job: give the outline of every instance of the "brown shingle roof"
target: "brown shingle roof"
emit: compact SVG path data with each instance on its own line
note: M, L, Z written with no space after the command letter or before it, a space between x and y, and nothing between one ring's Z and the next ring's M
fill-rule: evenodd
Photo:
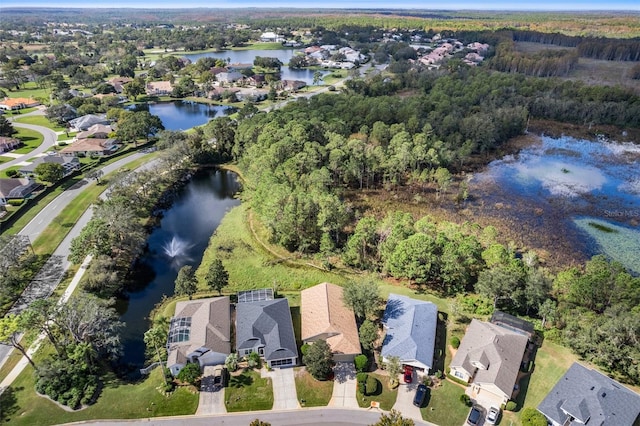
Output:
M328 283L322 283L313 287L301 291L301 307L302 325L301 336L303 341L316 337L325 339L334 353L347 354L361 354L359 337L354 314L351 310L345 307L342 299L343 291L341 287Z

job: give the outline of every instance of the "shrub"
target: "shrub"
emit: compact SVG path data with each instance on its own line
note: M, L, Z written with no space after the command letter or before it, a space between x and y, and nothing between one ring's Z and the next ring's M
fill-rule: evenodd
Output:
M460 401L467 406L471 406L472 404L470 397L466 394L461 394L460 397Z
M362 372L358 372L356 375L358 389L364 396L365 392L365 384L367 380L368 376L366 373Z
M450 345L456 349L458 349L460 345L460 339L456 336L452 336L450 340Z
M310 345L307 343L306 343L301 346L301 352L303 356L307 354Z
M368 362L368 358L365 354L361 354L357 356L356 356L354 360L356 371L361 372L365 370L367 366Z
M514 401L508 401L505 407L505 410L508 411L514 411L517 407L517 403Z
M200 365L196 362L197 363L189 363L184 367L180 371L177 376L180 381L188 383L195 386L197 382L201 375Z
M527 407L523 409L521 417L523 426L547 426L547 421L544 415L534 408L530 407Z
M8 204L14 206L19 206L23 204L24 203L24 199L10 199L12 200L8 200Z
M6 173L7 177L12 178L18 176L19 172L16 170L14 169L10 169L12 170L7 170Z
M365 395L372 395L376 394L377 390L378 390L379 382L374 376L370 375L369 375L365 383Z
M229 371L233 372L237 370L238 366L238 356L235 352L228 355L225 361L225 366Z
M261 368L261 360L259 354L256 352L251 352L247 358L248 365L250 368L254 368L258 369Z

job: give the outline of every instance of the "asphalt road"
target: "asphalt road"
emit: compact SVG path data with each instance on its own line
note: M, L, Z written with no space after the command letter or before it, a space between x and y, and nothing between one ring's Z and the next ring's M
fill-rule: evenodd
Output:
M52 130L46 127L16 122L12 122L12 125L16 128L23 128L32 130L40 133L44 136L43 142L36 148L27 154L15 159L0 164L0 171L16 165L22 162L27 161L50 149L50 148L56 144L57 140L57 134ZM31 113L35 116L39 114Z
M105 426L130 426L134 424L140 424L156 426L179 426L183 425L196 426L213 425L236 426L247 426L256 418L275 426L319 425L323 424L337 426L351 426L370 425L375 423L379 420L381 412L376 409L357 409L331 408L322 407L283 411L265 411L245 413L233 413L211 416L187 416L164 418L157 418L130 420L93 421L76 422L72 424L85 424ZM430 425L430 423L414 420L416 425Z

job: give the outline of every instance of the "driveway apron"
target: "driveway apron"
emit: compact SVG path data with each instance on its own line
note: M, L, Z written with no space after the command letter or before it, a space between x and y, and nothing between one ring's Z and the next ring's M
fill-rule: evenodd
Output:
M261 375L263 377L270 377L272 380L274 399L273 410L284 410L300 408L300 406L298 402L293 368L275 368L274 370L269 372L262 368Z
M334 407L359 408L356 397L356 389L357 385L355 369L353 363L348 363L338 362L334 368L334 385L332 397L328 405Z

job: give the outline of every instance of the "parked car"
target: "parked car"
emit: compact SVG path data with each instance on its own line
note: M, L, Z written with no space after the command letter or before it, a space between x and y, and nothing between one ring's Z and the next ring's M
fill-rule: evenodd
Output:
M421 407L424 403L427 395L428 389L424 384L420 384L417 388L415 396L414 395L413 405L417 407Z
M478 406L474 405L471 409L469 413L466 421L467 425L475 426L479 425L480 421L482 418L482 408Z
M496 406L491 406L488 412L485 422L490 425L494 425L497 423L500 413L500 408L494 407Z
M407 366L404 367L404 382L407 383L411 383L412 381L413 369L412 367L407 365Z

